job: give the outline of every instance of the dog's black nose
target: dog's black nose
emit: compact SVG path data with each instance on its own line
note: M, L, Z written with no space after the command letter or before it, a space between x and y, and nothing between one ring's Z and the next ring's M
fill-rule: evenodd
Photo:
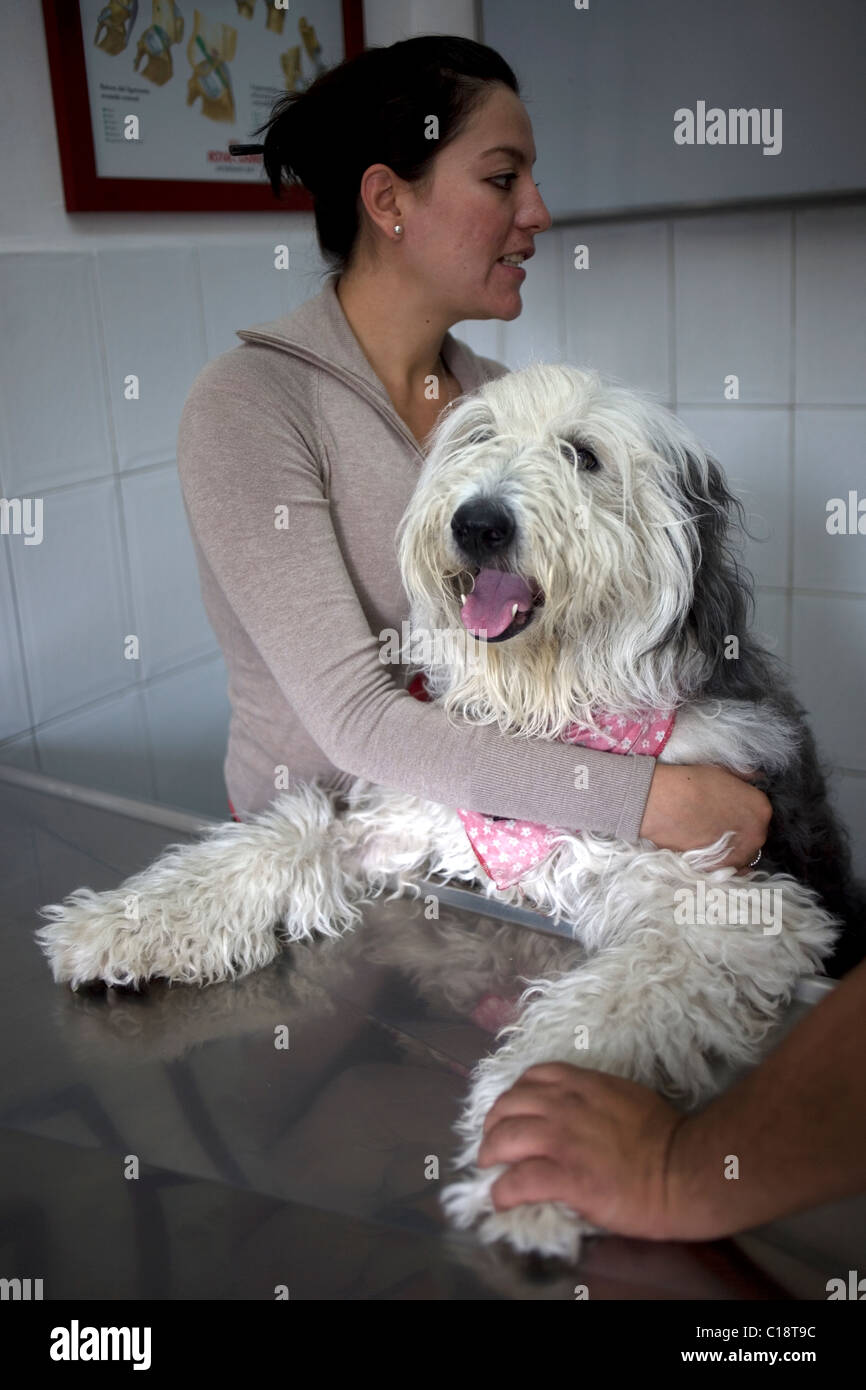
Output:
M509 511L501 504L485 499L475 499L462 504L455 513L451 521L451 528L457 546L464 555L475 563L479 563L506 550L514 537L515 523Z

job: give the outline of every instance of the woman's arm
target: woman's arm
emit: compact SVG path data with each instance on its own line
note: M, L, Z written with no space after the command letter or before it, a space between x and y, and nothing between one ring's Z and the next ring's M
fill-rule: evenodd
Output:
M266 381L261 355L251 352L247 387L238 386L240 367L233 361L230 378L217 358L198 377L184 407L179 433L178 464L191 526L221 590L288 701L328 760L345 772L447 805L638 839L656 764L652 758L614 756L560 742L511 738L489 725L454 726L437 707L420 703L400 687L382 661L335 535L320 469L315 426L305 418L303 401L291 401L282 372L280 393ZM274 526L275 508L288 508L287 529ZM574 775L579 764L587 768L586 787Z

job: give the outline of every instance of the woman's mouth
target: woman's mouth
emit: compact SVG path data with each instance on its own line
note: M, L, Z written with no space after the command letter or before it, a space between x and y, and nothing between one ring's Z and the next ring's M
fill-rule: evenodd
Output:
M472 591L467 595L460 593L460 619L467 631L477 639L492 642L504 641L527 629L534 617L536 608L544 605L544 596L538 583L513 572L490 568L481 568L476 571Z
M522 281L526 277L526 272L522 267L522 263L525 258L521 252L498 259L496 265L501 268L512 277Z

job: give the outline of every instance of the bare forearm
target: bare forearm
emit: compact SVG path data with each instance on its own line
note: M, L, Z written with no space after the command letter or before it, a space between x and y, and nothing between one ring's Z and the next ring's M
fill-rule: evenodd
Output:
M787 1214L866 1190L866 1069L862 1066L866 1034L866 965L864 961L840 982L755 1070L699 1113L682 1121L673 1136L668 1159L666 1236L673 1239L707 1239L732 1234Z

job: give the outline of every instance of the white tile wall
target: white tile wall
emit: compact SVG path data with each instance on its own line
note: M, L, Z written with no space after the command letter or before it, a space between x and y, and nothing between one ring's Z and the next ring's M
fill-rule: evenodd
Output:
M96 254L105 345L108 389L120 469L173 460L176 450L177 423L192 381L206 360L195 253L192 248L99 250ZM132 375L138 378L139 399L127 399L127 379Z
M164 467L140 471L124 477L120 485L131 576L134 614L133 627L140 639L141 676L147 679L218 649L201 600L194 553L175 464Z
M864 442L866 438L866 409L829 407L824 409L798 409L794 414L794 583L802 588L861 593L866 595L866 534L834 534L828 531L828 501L842 498L849 513L849 492L854 491L860 501L866 499L866 474Z
M7 552L10 547L10 538L0 538L0 623L0 652L4 653L0 666L0 740L11 737L31 725L25 682L22 654L19 638L12 585L10 560Z
M35 734L42 772L62 780L147 800L153 800L153 784L140 691L132 690L117 698L101 701L88 708L42 725Z
M17 535L0 539L0 761L128 795L163 798L185 808L222 815L226 812L222 768L228 725L225 671L203 608L174 461L179 414L191 382L207 358L238 343L233 330L284 313L319 289L319 261L300 246L291 273L274 272L271 245L265 271L260 240L253 236L219 247L210 244L0 255L4 332L0 344L0 495L43 498L43 544L26 547ZM141 379L140 401L123 400L123 377L132 371ZM141 639L141 660L124 660L124 638L133 633Z
M863 737L863 710L866 685L866 604L859 598L809 595L795 592L792 601L792 660L800 695L813 720L813 726L826 754L837 767L866 772L866 742Z
M0 763L30 771L40 771L37 755L34 736L29 733L20 737L0 742Z
M847 207L803 210L796 215L796 279L797 313L795 347L797 375L796 402L810 404L866 405L866 256L866 205L858 204Z
M7 496L33 496L48 488L112 473L113 462L105 389L93 256L79 252L8 253L0 256L0 300L4 330L0 336L0 404L5 423L4 456L0 468Z
M866 777L841 773L834 778L831 788L834 802L841 817L848 827L851 837L851 846L856 872L866 879Z
M290 312L321 288L319 258L287 228L282 244L289 247L289 270L275 269L275 238L256 238L244 243L231 242L202 244L198 252L203 304L207 355L209 359L238 345L236 330L272 320Z
M788 594L782 591L765 589L758 587L755 592L755 605L753 628L765 648L787 663L790 662L790 599Z
M521 295L524 307L519 317L502 325L502 349L507 362L514 370L535 361L557 362L567 360L565 341L565 308L563 300L563 285L566 272L561 228L552 228L535 242L535 254L526 265L527 277L523 284ZM462 336L460 329L455 327L456 336Z
M44 499L44 536L40 545L25 546L22 537L8 537L17 593L26 665L30 683L34 716L37 724L132 684L137 677L133 664L123 658L123 638L132 630L126 592L117 494L113 479L50 492Z
M792 343L792 213L786 212L717 215L674 219L677 401L681 405L726 403L725 379L732 374L739 378L739 402L752 404L787 403L790 399Z
M787 586L789 582L791 492L790 483L790 420L788 412L779 409L745 408L731 403L725 408L680 407L678 414L721 465L733 490L746 507L746 524L751 535L746 537L742 553L758 584L768 586Z
M240 246L230 243L201 246L198 255L202 289L206 348L208 359L238 346L235 330L277 318L286 312L288 275L275 269L273 242L265 239Z
M204 617L173 466L179 409L199 363L235 345L234 330L286 313L320 288L318 256L288 225L293 271L273 270L273 237L255 230L231 240L191 237L173 246L0 255L4 332L0 341L0 478L5 496L44 496L46 533L42 546L23 548L18 537L0 537L0 644L11 660L0 664L0 759L214 814L225 814L222 771L228 715L224 668ZM534 359L590 364L673 405L720 461L752 514L752 529L767 539L747 543L746 558L758 581L756 627L792 668L825 758L836 766L834 794L857 839L861 866L866 858L866 752L861 729L866 652L866 536L830 537L825 526L827 500L854 490L866 496L866 286L866 200L851 207L708 214L556 227L537 239L518 319L458 324L451 330L479 352L518 367ZM142 376L142 398L133 417L119 387L130 369ZM142 637L142 661L124 663L119 639L130 631ZM740 378L740 401L723 400L722 378L734 371ZM590 269L574 270L571 251L578 242L589 245Z
M187 809L202 810L217 817L228 818L227 794L223 778L223 763L229 715L227 692L227 673L222 656L149 683L144 689L147 723L153 755L156 800Z
M500 320L476 320L457 323L450 329L452 335L469 345L476 354L499 361L504 361L502 348L503 340L503 326Z
M562 229L563 297L567 359L578 366L594 368L629 385L654 393L665 402L673 400L670 235L668 224L661 220L634 223L573 225ZM575 248L579 246L588 247L588 268L575 269Z

